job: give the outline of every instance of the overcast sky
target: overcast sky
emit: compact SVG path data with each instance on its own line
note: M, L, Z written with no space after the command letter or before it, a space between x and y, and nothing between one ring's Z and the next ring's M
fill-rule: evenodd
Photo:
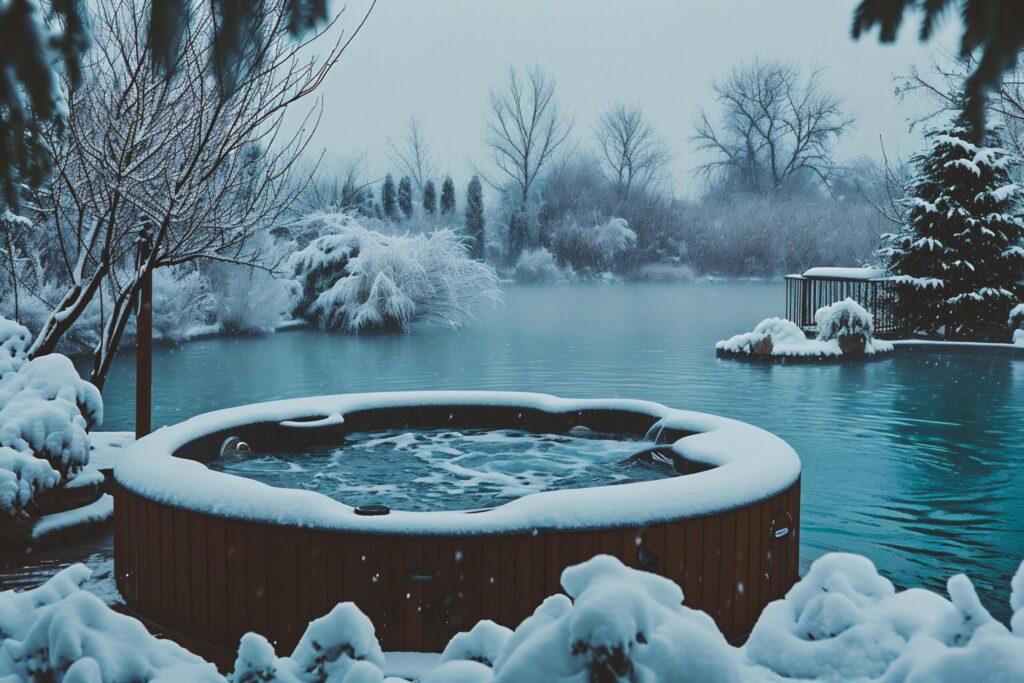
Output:
M501 78L506 65L538 63L557 78L560 101L575 115L575 135L582 145L589 144L596 115L605 104L617 99L639 103L667 139L675 158L673 166L677 189L686 194L694 183L691 173L700 160L689 140L697 106L711 103L711 81L725 75L733 64L760 54L825 68L827 81L857 115L857 125L838 148L842 157L878 153L880 135L891 153L913 153L921 139L908 131L907 120L922 104L897 101L892 77L913 63L926 64L936 48L954 49L958 32L955 17L948 18L937 40L924 46L917 41L918 17L909 16L897 45L880 46L875 35L853 42L849 31L854 0L430 0L379 0L367 23L322 87L324 115L313 145L337 160L365 151L373 173L388 171L388 140L400 138L409 115L417 115L442 166L462 184L470 171L470 162L483 163L481 136L488 89ZM345 23L351 29L366 10L369 0L349 0Z

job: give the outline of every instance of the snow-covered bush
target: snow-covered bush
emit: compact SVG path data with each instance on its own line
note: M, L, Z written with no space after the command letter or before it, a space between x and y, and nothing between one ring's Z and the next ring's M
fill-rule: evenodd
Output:
M96 596L80 588L92 572L83 565L75 565L60 572L41 587L23 592L0 592L0 681L46 681L76 683L155 680L174 681L222 681L215 667L170 641L153 638L139 621L113 611Z
M166 267L156 269L153 274L153 333L155 338L173 341L187 340L206 327L211 316L214 297L211 292L210 284L206 277L193 267Z
M291 257L290 264L303 289L295 314L310 319L323 327L351 332L405 330L419 322L431 322L457 327L468 321L481 306L495 304L500 298L497 277L491 268L470 258L464 241L453 231L444 228L428 234L392 236L366 230L349 214L316 215L308 219L329 224L336 232L318 238Z
M98 390L80 377L69 359L56 353L27 361L24 350L30 341L24 327L0 318L0 332L10 336L0 339L0 362L6 370L0 373L0 517L23 513L37 494L71 480L89 460L89 444L87 430L102 421L102 401Z
M575 272L583 274L597 274L610 270L614 265L618 257L636 246L637 236L624 219L614 217L591 226L585 226L575 221L557 228L551 236L551 248L558 261L571 267Z
M1024 347L1024 302L1014 307L1009 314L1008 323L1012 333L1012 343L1016 345Z
M209 276L216 294L213 301L214 318L222 331L234 334L257 333L266 333L274 331L293 309L298 295L298 284L293 280L278 278L263 270L226 264L217 264L209 270Z
M32 336L28 329L16 322L0 317L0 381L9 372L17 371L27 360L27 350L32 340Z
M522 283L551 283L564 282L571 279L572 271L566 272L559 266L554 257L547 249L541 248L525 250L518 259L513 270L512 276L515 281Z
M818 310L816 317L819 327L819 338L812 340L808 339L803 331L793 321L777 318L769 318L758 324L752 332L740 334L716 343L716 349L729 353L743 354L766 357L777 356L836 357L855 352L870 354L889 352L894 348L890 342L874 339L870 336L871 324L870 314L850 299ZM857 335L864 335L862 346ZM851 344L849 340L856 340L857 344Z
M873 338L873 317L859 304L849 297L844 300L818 309L814 317L818 330L817 339L822 341L836 340L844 354L862 353Z
M677 262L669 261L662 261L645 265L638 268L633 278L641 281L654 282L687 282L695 279L695 273L691 267Z
M831 553L815 561L804 579L766 608L743 648L729 646L709 615L683 606L681 588L663 577L629 568L611 556L599 556L562 572L565 595L550 596L512 632L486 621L452 639L436 667L417 679L423 683L580 683L584 681L701 682L859 681L951 683L1024 680L1024 562L1012 580L1010 628L992 618L982 606L969 579L960 574L948 580L949 599L922 589L896 590L865 557ZM96 681L167 680L223 681L214 668L170 642L151 637L136 619L114 612L81 588L91 572L77 564L62 571L40 588L24 592L0 592L0 680ZM242 637L231 681L235 683L377 683L402 680L383 676L384 659L369 621L352 603L344 603L310 624L291 657L278 657L265 637L250 633Z

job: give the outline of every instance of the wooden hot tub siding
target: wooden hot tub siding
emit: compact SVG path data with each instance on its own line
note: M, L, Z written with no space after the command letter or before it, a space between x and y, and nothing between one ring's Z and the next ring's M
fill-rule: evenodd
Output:
M709 516L650 525L602 530L541 530L534 534L471 536L406 536L328 531L234 520L192 512L151 501L119 487L115 493L115 569L117 585L129 608L158 627L234 651L242 634L251 630L265 635L281 653L290 653L310 620L326 614L337 602L352 601L373 621L383 648L388 651L440 651L453 635L486 618L513 628L547 596L560 591L560 571L599 553L615 555L628 565L665 575L683 586L686 605L709 612L729 640L747 635L766 603L781 597L798 578L800 480L782 493L758 503ZM785 525L789 533L776 538L776 527Z

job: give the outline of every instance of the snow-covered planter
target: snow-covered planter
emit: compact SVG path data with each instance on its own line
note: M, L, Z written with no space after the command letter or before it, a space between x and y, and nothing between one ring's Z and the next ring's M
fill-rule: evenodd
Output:
M1008 318L1008 322L1012 335L1012 344L1024 347L1024 303L1015 306L1011 311Z
M475 312L482 307L496 304L500 297L497 276L490 267L471 258L464 239L450 229L440 229L428 234L388 235L368 230L348 214L321 214L309 218L332 232L316 239L305 248L291 256L290 265L301 286L301 294L295 315L307 318L325 328L351 332L370 331L405 331L419 321L458 327L473 319Z
M828 306L823 307L816 312L815 319L819 331L816 339L809 339L801 328L791 321L779 318L769 318L758 324L752 332L740 334L716 343L716 352L723 357L745 357L771 360L801 358L837 358L864 354L873 355L893 351L892 343L872 337L873 327L871 315L851 298Z
M873 337L873 319L870 313L850 297L846 299L821 308L816 311L814 318L818 330L817 339L824 341L837 340L843 355L862 354Z

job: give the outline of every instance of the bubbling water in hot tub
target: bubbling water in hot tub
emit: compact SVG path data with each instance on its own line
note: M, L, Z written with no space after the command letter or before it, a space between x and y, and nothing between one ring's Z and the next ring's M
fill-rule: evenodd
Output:
M308 448L300 452L261 453L255 443L252 452L230 451L208 464L213 469L257 480L274 486L313 490L352 506L383 504L393 509L417 511L486 509L540 491L631 483L679 475L673 455L664 447L630 435L597 433L579 427L566 434L545 434L514 430L473 429L393 430L349 434L343 444Z

